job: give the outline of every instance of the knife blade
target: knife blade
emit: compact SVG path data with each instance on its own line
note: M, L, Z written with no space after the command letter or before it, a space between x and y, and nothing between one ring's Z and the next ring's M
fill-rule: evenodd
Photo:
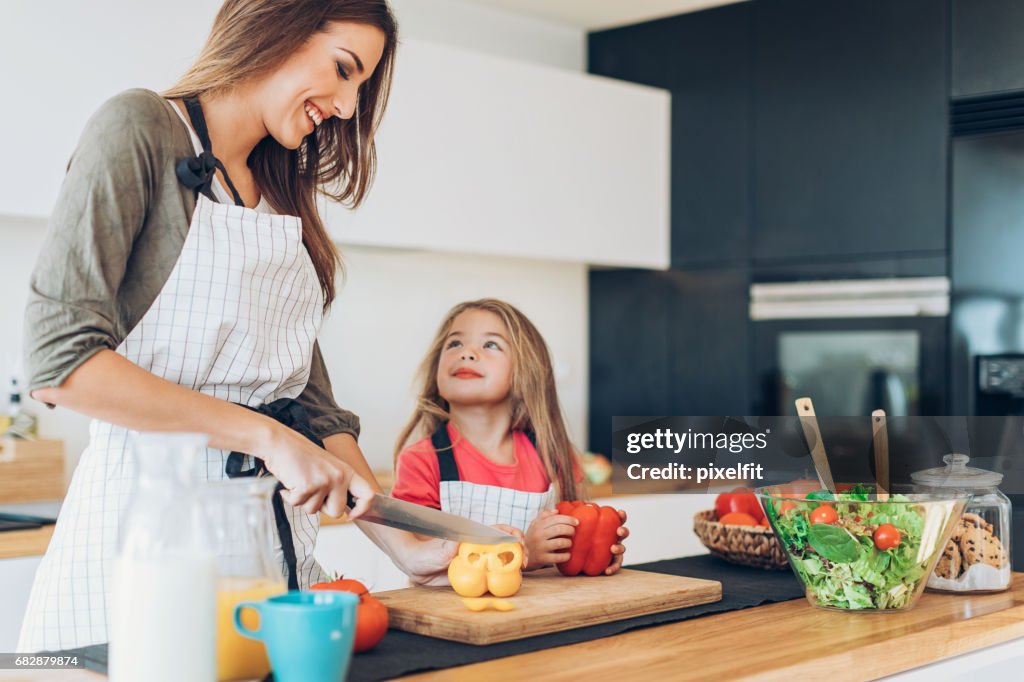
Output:
M506 542L520 542L519 538L492 527L452 514L421 505L377 494L371 498L368 510L357 519L433 537L482 544L496 544ZM355 500L350 492L347 498L349 509L354 508Z

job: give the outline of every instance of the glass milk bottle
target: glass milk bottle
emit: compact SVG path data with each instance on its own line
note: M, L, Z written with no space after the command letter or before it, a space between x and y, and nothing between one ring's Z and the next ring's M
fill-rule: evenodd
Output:
M245 601L262 601L268 597L286 592L287 586L280 567L273 559L274 527L271 500L277 481L273 478L237 478L207 483L202 489L204 511L216 548L217 677L219 681L262 679L270 672L270 666L263 642L242 636L235 628L233 616L236 604ZM259 626L255 614L248 610L242 618L246 626L255 629Z
M198 483L196 464L206 445L206 436L195 434L148 433L136 435L128 465L135 463L136 485L122 521L118 555L115 561L112 586L112 618L109 657L109 672L112 682L181 682L212 682L215 678L215 559L196 492Z

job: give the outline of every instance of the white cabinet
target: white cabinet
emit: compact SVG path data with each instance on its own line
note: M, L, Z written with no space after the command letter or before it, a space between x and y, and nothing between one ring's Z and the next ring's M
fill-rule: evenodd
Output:
M626 550L623 566L708 553L693 531L693 517L697 512L714 507L714 495L692 494L651 494L647 495L628 495L597 500L601 504L625 510L627 514L626 525L631 533L625 542Z
M41 556L0 560L0 622L0 652L14 652L18 641L21 625L27 606L30 592L37 569L42 560Z
M332 234L340 243L553 259L609 265L664 268L669 264L669 163L670 96L666 91L409 39L400 48L390 103L377 138L379 165L376 181L363 206L354 213L332 203L325 205L325 219Z

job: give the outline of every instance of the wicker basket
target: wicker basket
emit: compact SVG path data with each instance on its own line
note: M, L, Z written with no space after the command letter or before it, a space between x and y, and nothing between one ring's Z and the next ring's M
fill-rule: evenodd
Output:
M714 510L700 511L694 517L694 532L711 554L732 563L768 569L781 570L788 567L788 562L784 551L770 528L732 525L724 525L715 520L716 514Z

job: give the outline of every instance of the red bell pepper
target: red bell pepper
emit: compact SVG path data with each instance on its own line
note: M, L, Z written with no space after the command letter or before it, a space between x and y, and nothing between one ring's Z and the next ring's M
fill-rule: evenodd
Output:
M561 514L576 517L580 522L576 527L572 542L569 559L557 565L559 571L565 576L575 576L581 573L590 576L601 575L612 562L611 546L618 543L617 529L623 524L618 511L611 507L576 501L564 501L557 504L557 512Z

